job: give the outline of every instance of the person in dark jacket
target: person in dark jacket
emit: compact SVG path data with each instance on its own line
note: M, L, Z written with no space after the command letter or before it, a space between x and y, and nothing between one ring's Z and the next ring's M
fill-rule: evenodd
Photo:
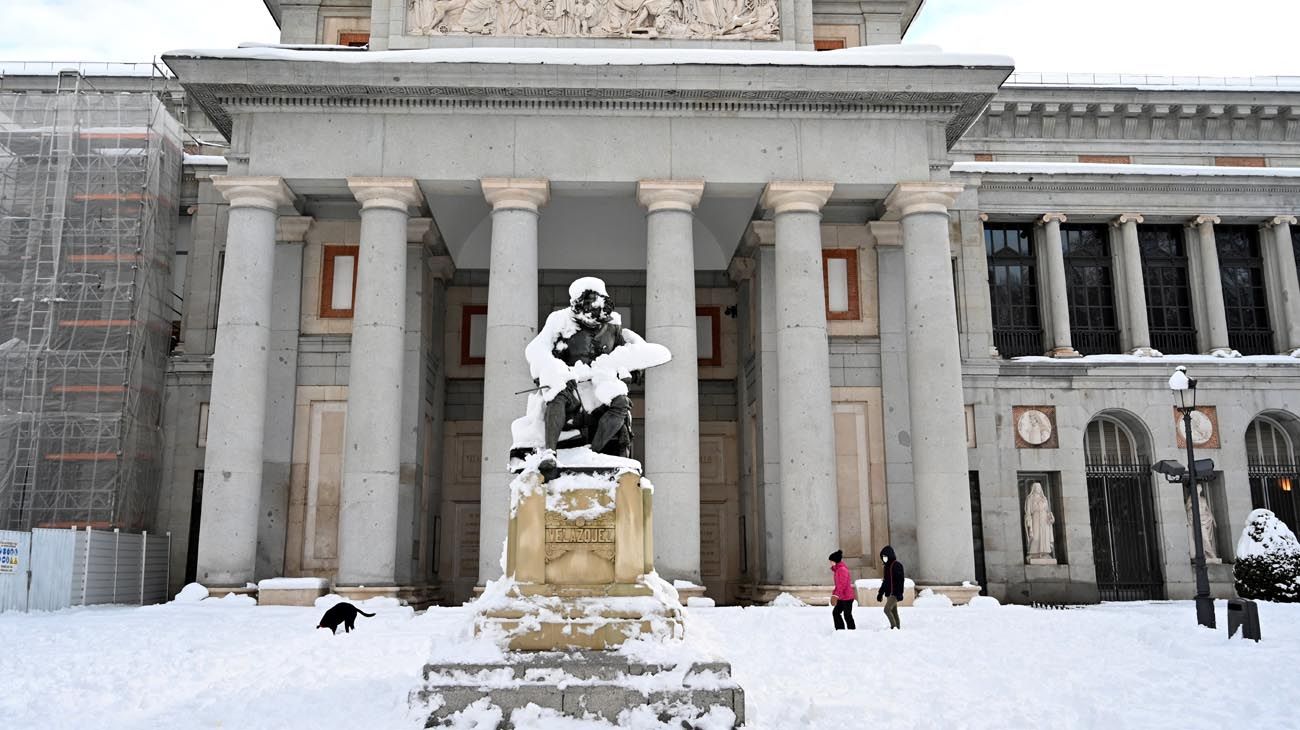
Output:
M887 545L880 551L880 556L884 564L880 589L876 601L884 601L884 612L890 623L891 629L900 629L901 627L897 606L898 601L903 599L904 595L905 574L903 565L898 561L892 546Z
M833 618L835 629L840 630L844 629L855 630L855 624L852 614L852 608L855 596L849 569L842 561L843 554L841 550L837 550L828 556L834 579L834 588L831 599L833 606Z

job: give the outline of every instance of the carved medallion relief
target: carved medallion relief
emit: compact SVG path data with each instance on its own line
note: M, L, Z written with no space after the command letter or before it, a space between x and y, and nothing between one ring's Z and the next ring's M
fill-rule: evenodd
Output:
M1014 406L1012 414L1016 448L1054 448L1058 447L1055 418L1055 406Z
M451 35L470 34L500 36L610 37L680 38L770 40L780 39L778 0L408 0L407 32L412 35Z

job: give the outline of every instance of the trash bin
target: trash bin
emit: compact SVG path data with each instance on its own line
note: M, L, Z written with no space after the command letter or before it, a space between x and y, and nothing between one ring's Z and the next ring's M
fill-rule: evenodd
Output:
M1260 641L1261 637L1257 603L1252 600L1238 598L1227 600L1227 611L1228 623L1227 627L1229 638L1233 637L1240 627L1244 638Z

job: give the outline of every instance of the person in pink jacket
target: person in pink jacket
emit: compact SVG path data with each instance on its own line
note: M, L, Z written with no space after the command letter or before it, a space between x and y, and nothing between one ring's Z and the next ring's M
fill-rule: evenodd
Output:
M841 550L837 550L829 555L834 581L834 589L832 595L834 625L836 630L848 629L855 630L855 624L852 614L852 610L855 594L849 570L842 560L843 554Z

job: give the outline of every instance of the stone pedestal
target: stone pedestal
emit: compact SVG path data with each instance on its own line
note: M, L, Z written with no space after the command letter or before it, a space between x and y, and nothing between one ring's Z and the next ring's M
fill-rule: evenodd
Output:
M629 638L644 634L674 637L682 634L681 610L673 589L654 574L652 491L644 487L638 471L629 469L565 468L561 451L560 477L548 483L535 470L519 473L511 487L511 514L508 525L505 580L488 587L476 602L480 611L475 622L475 634L497 637L508 649L519 651L549 651L569 649L601 650L617 647Z

